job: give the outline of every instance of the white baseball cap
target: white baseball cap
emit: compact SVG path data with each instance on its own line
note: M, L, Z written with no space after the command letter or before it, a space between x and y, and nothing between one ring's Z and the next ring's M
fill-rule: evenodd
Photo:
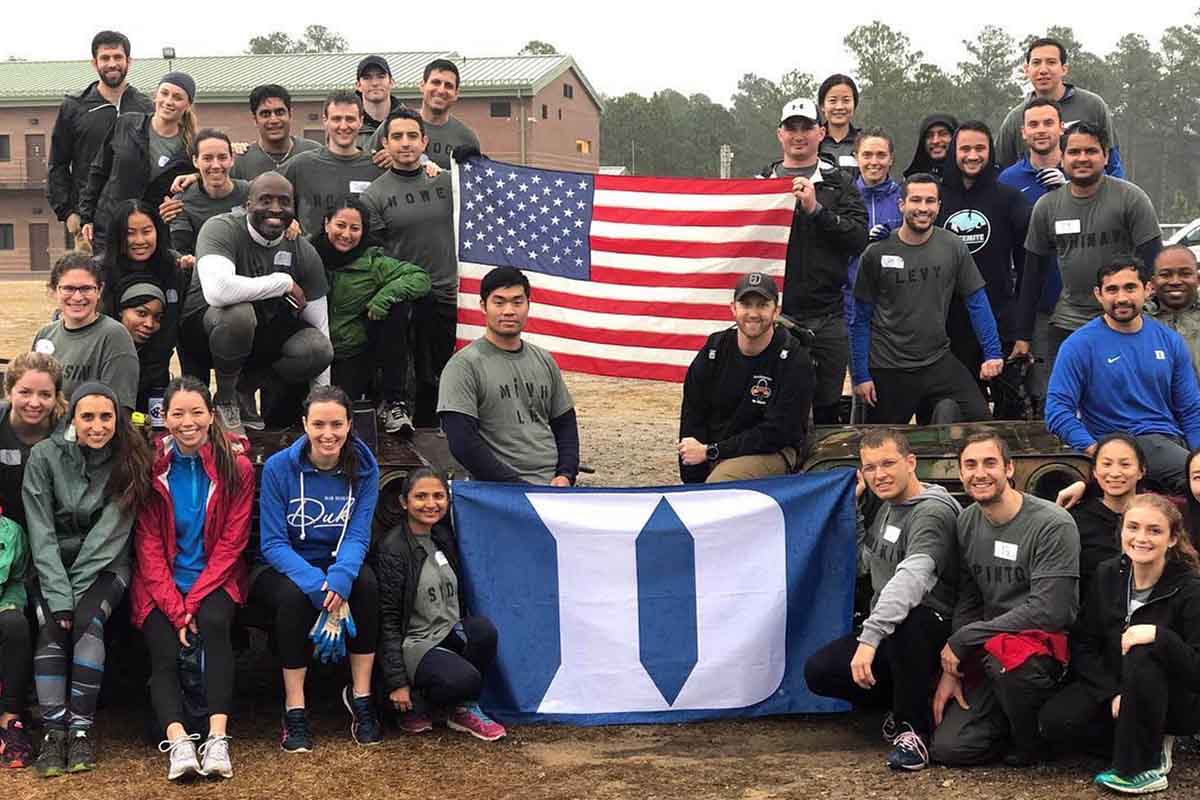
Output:
M815 104L810 99L802 98L798 98L789 102L783 107L780 120L781 124L790 118L795 117L803 117L814 121L815 122L820 122L820 118Z

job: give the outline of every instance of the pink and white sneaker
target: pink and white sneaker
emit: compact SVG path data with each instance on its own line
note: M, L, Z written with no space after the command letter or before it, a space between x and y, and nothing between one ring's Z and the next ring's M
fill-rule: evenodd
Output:
M410 711L399 714L397 718L397 723L400 730L407 734L415 735L431 731L433 728L433 720L428 714L414 711Z
M485 715L477 704L457 706L447 720L447 726L451 729L465 732L479 739L486 741L494 741L506 735L506 728Z

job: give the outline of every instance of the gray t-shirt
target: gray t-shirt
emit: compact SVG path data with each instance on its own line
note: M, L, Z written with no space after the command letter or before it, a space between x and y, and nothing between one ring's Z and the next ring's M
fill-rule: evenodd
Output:
M455 117L451 116L445 124L435 125L425 121L424 126L428 141L425 155L444 170L450 170L453 150L461 146L471 146L479 150L481 146L478 138L472 129ZM383 146L382 127L375 131L368 149L374 153Z
M1040 197L1034 208L1025 245L1026 250L1040 256L1057 255L1063 288L1050 321L1060 328L1073 331L1100 314L1101 310L1093 295L1097 270L1120 255L1132 255L1137 247L1161 235L1156 214L1149 198L1139 186L1117 178L1103 176L1097 193L1089 198L1079 198L1072 195L1068 186Z
M113 389L123 406L132 411L136 406L140 368L135 345L129 333L121 323L102 314L97 320L81 328L68 330L60 319L41 328L34 338L32 350L54 356L63 366L63 394L69 398L77 386L88 381L98 381Z
M359 151L353 156L338 156L323 147L292 156L279 171L293 184L297 217L305 234L312 235L320 231L325 213L330 210L347 195L360 195L383 171L372 162L369 152Z
M1144 589L1139 590L1134 587L1132 571L1129 578L1128 593L1127 615L1131 615L1147 603L1154 588L1153 585Z
M427 553L419 575L414 601L401 650L409 677L415 676L421 660L427 652L444 640L454 626L461 618L457 577L444 553L440 551L428 536L418 536L418 545Z
M1085 121L1105 129L1111 147L1119 147L1117 130L1113 123L1113 118L1105 101L1098 94L1066 83L1067 91L1058 103L1064 128L1081 121ZM997 159L1000 166L1007 166L1018 161L1027 149L1021 131L1026 103L1035 96L1031 92L1008 112L996 137Z
M883 588L894 578L897 566L906 558L920 554L929 556L935 564L937 583L920 602L948 618L953 612L958 570L956 532L957 505L928 494L902 504L885 503L878 511L864 543L867 547L873 593L871 607L875 607Z
M433 285L432 294L441 303L455 304L457 294L458 266L453 227L453 205L450 173L446 171L431 179L421 168L409 174L390 170L371 183L360 198L369 210L371 235L377 237L388 255L397 260L414 263L429 273Z
M248 181L233 179L233 192L221 198L214 198L207 193L199 181L188 187L180 196L184 205L183 212L173 219L170 224L173 247L185 253L194 253L196 238L204 223L214 216L226 213L243 215L249 187Z
M573 402L557 365L547 351L525 340L520 350L512 352L497 347L481 337L456 353L447 364L440 378L438 412L458 412L478 419L481 438L501 462L513 468L522 480L547 485L554 478L558 455L556 442L549 421L572 410Z
M153 125L149 125L148 157L150 164L150 180L152 181L158 178L178 153L182 152L182 137L178 134L173 137L162 137L154 130Z
M230 173L231 178L249 181L268 171L277 171L294 156L304 152L323 149L321 144L306 138L291 136L292 146L290 152L281 156L275 156L264 151L257 142L250 145L245 154L236 157Z
M204 225L197 240L196 255L198 260L209 254L224 256L234 262L236 274L253 278L280 272L287 273L299 284L308 301L315 300L328 295L328 284L322 261L313 246L303 237L290 241L285 237L272 247L262 246L251 237L248 227L248 217L244 214L227 213L214 217ZM198 269L195 269L183 309L183 317L203 311L209 306L204 298ZM288 308L279 298L254 303L260 324Z
M895 231L885 240L869 245L862 255L854 289L855 298L875 305L871 324L870 368L914 370L932 364L950 349L946 329L946 315L953 297L964 299L985 285L965 243L954 233L934 227L930 238L920 246L907 245Z

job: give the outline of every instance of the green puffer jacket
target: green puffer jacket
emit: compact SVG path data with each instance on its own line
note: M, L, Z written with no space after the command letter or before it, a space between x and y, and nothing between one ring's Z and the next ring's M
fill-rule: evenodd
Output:
M339 269L326 269L330 287L328 302L331 339L337 361L360 354L367 346L367 314L383 319L393 303L415 300L427 294L432 286L428 273L420 267L411 263L398 261L385 255L380 247L369 247L357 260Z
M25 506L29 545L41 593L52 612L72 611L102 571L114 572L125 585L129 584L131 531L134 515L105 497L105 488L115 463L111 444L101 450L85 448L63 438L70 425L60 428L32 449L26 468L22 492Z
M29 554L24 531L18 523L7 517L0 517L0 612L11 609L24 610L27 598L25 583L29 562Z

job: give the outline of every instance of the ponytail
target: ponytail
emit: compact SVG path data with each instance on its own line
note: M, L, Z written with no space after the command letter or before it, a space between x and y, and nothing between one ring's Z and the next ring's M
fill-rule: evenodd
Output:
M198 119L194 111L194 106L190 105L182 114L180 120L181 143L185 153L192 153L195 142L198 129Z

